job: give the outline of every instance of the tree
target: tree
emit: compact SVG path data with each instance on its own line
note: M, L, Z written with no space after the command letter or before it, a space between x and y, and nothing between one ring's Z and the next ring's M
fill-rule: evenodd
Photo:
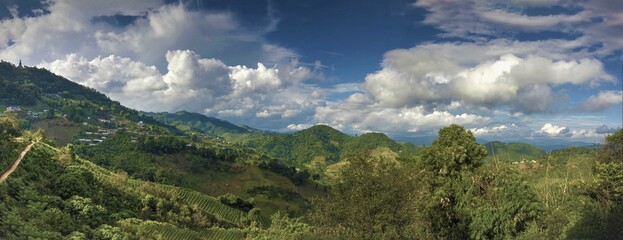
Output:
M431 146L424 148L422 156L422 168L426 170L427 176L426 178L429 182L429 193L431 198L425 209L431 224L433 234L440 238L459 239L464 239L468 238L469 228L469 218L468 213L463 210L462 206L467 199L462 199L469 189L465 189L465 179L469 179L475 169L480 166L483 158L487 156L487 152L485 147L475 142L475 138L472 133L457 125L451 125L440 130L438 139L434 140Z
M279 211L271 216L271 225L266 230L253 225L245 229L247 233L246 239L267 240L287 240L310 239L313 234L313 228L302 221L298 218L291 219L286 215L282 215Z
M452 125L439 130L439 138L435 140L431 146L424 149L421 163L426 171L430 197L423 209L430 222L430 231L436 238L451 239L481 239L504 238L515 236L525 230L528 223L539 217L542 211L542 207L534 189L525 183L518 173L508 168L500 168L496 166L482 166L482 160L487 154L486 148L476 142L472 133L457 125Z
M417 216L414 206L414 199L418 195L415 173L397 161L380 158L375 158L368 155L360 154L347 160L347 164L341 171L337 180L327 196L311 200L314 208L310 218L317 225L322 233L348 239L396 239L415 238L413 226Z
M20 135L20 130L18 125L15 120L12 119L7 117L0 117L0 142L4 142L9 141L14 138Z
M595 183L593 189L593 197L604 201L623 202L623 129L621 129L606 138L606 143L599 152L595 169Z

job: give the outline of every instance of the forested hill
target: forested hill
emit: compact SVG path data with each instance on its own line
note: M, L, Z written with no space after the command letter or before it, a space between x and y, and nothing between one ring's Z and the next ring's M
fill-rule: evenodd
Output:
M338 162L357 153L381 149L388 150L399 155L408 155L412 158L418 147L408 143L398 143L392 140L382 133L368 133L357 136L351 136L325 125L317 125L307 129L290 134L267 134L255 137L249 140L245 143L249 146L265 152L272 156L288 160L292 163L297 164L307 164L313 161L325 162L329 164Z
M22 110L17 113L30 122L22 123L23 127L28 127L30 123L35 123L40 120L57 118L61 117L68 121L75 123L96 122L101 119L107 121L115 116L120 116L126 120L159 126L177 134L178 130L141 114L136 110L125 107L118 102L112 100L105 95L93 89L84 86L57 75L45 69L25 66L16 66L8 62L0 61L0 110L4 111L8 107Z
M209 117L198 113L194 113L186 111L181 111L174 113L145 113L145 114L154 118L159 121L172 125L183 131L192 130L215 136L220 136L226 133L239 134L258 132L258 130L244 126L240 126L227 121L212 117Z
M31 106L42 100L44 96L57 97L61 97L74 100L87 100L96 104L110 107L114 105L119 105L119 103L111 100L105 95L93 89L85 87L81 85L54 74L47 70L34 67L25 67L27 66L17 67L10 62L0 61L0 100L8 105L20 105Z

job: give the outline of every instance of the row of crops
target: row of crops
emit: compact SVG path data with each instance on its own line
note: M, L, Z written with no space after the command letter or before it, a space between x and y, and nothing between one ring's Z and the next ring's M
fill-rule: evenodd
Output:
M200 240L204 239L217 240L237 240L245 238L245 233L240 229L224 229L218 228L208 229L199 233L188 229L182 229L170 224L150 221L145 221L140 225L147 237L157 239L184 240Z

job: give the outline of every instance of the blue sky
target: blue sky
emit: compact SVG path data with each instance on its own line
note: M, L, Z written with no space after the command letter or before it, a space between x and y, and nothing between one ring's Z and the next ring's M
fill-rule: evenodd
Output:
M353 134L379 130L399 139L411 139L434 135L439 128L453 123L464 125L482 139L509 141L566 141L601 142L604 136L622 125L623 2L614 0L579 1L542 0L481 1L477 0L303 1L245 1L69 0L37 1L0 0L0 59L44 67L71 80L96 89L130 107L147 111L192 111L263 129L278 131L295 131L317 124L326 124Z

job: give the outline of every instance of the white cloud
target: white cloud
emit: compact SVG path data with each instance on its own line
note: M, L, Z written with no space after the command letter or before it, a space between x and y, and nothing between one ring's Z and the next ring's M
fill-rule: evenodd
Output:
M433 26L443 31L443 36L460 37L480 41L505 35L521 33L547 32L559 32L580 35L580 38L587 42L586 46L598 46L594 53L603 56L612 54L619 50L623 49L623 5L618 1L605 0L587 1L562 1L556 0L538 1L534 0L492 1L466 0L417 0L414 6L428 10L423 23ZM536 15L528 14L533 8L559 6L566 13L555 13Z
M380 131L388 133L396 133L408 131L414 133L431 133L435 130L451 124L468 125L468 126L481 125L490 122L491 118L472 114L465 113L457 114L453 114L447 111L428 110L423 106L392 108L379 105L369 101L364 94L359 93L355 93L345 100L317 108L315 118L316 122L322 122L343 129L347 129L360 132L375 131Z
M571 136L573 134L570 130L569 128L548 123L546 123L540 130L535 133L551 137Z
M288 130L298 131L306 129L312 126L311 124L289 124L287 127Z
M491 127L473 128L469 129L477 136L488 135L496 133L501 133L506 131L510 128L516 128L518 127L514 124L509 125L509 126L503 124L501 125Z
M446 32L447 36L472 37L496 35L500 32L514 32L521 31L525 32L538 31L570 31L574 25L590 21L589 12L580 12L573 14L529 15L520 12L528 7L550 6L554 5L556 1L512 1L500 2L469 0L445 0L441 1L431 0L417 0L414 6L428 10L424 23L437 27Z
M556 107L555 102L562 99L559 95L551 90L551 86L570 84L588 84L592 85L601 81L611 81L615 79L605 71L602 63L598 59L562 54L568 46L560 46L543 51L554 43L549 41L535 42L518 42L497 40L481 44L467 43L424 44L410 49L398 49L387 52L383 61L383 69L367 76L363 87L372 99L385 106L392 107L408 107L420 104L450 104L453 100L475 105L505 105L511 107L513 111L529 113L550 111Z
M50 14L37 15L30 17L4 19L0 21L0 59L16 62L21 58L27 65L34 65L44 61L50 62L62 58L71 53L90 59L100 56L113 55L131 59L162 69L168 65L165 56L168 51L178 49L189 49L201 55L219 59L225 63L249 65L259 62L268 63L285 63L298 56L294 51L268 42L262 36L267 33L265 28L249 29L241 26L232 14L225 12L206 12L189 10L183 4L163 5L161 1L140 0L134 1L57 0L43 6ZM112 16L116 14L137 17L135 21L126 26L114 26L94 19L104 16Z
M322 89L303 83L304 77L312 77L309 73L301 76L300 72L312 73L312 70L294 63L283 65L283 69L291 70L285 72L276 67L269 68L260 63L254 68L243 66L228 66L217 59L206 59L189 50L176 50L166 52L167 72L163 75L154 67L130 59L112 55L103 58L99 57L89 60L71 53L64 58L49 63L45 62L43 66L58 74L77 82L96 89L132 108L150 111L171 111L188 110L245 122L245 124L258 123L257 127L269 127L276 121L309 121L316 107L321 103Z
M596 112L603 111L611 107L623 103L623 91L615 91L609 90L611 91L602 91L595 95L591 96L584 102L580 106L581 110L592 112Z

